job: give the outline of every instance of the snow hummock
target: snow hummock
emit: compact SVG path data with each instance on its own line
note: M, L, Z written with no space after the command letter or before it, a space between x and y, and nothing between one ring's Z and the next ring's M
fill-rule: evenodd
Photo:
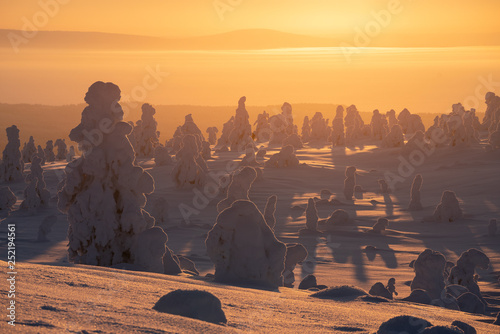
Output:
M222 308L221 301L215 296L207 291L193 290L182 290L178 289L163 296L159 299L153 307L155 311L196 319L217 324L224 324L228 322Z

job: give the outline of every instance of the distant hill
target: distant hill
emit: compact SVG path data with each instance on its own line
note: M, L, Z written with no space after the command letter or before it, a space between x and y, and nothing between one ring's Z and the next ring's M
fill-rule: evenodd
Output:
M355 32L333 36L332 38L310 36L290 33L267 29L247 29L212 35L182 38L167 38L147 36L92 32L56 31L39 31L35 37L29 39L29 43L21 45L25 48L46 49L85 50L251 50L285 48L324 47L338 47L342 45L356 46L354 42ZM437 42L435 36L422 34L414 35L391 33L370 38L366 46L373 47L442 47L498 45L497 38L492 38L492 34L442 34L443 38ZM0 48L10 48L9 34L21 35L23 31L0 29Z
M293 34L273 30L259 29L251 29L249 30L240 30L221 34L196 37L180 38L168 38L95 32L45 31L41 31L23 47L35 48L64 49L109 50L119 49L124 50L230 50L282 48L317 47L337 46L333 39ZM0 47L11 47L8 34L16 34L22 37L22 31L0 29Z

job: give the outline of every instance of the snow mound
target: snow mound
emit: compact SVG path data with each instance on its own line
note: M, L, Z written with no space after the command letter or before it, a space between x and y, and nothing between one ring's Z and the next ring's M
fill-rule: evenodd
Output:
M424 329L432 326L432 324L426 320L421 318L414 317L405 315L394 317L381 324L376 334L393 334L398 333L417 334L421 334Z
M207 291L195 290L180 290L180 289L171 292L161 297L156 303L153 308L156 311L200 320L216 324L226 324L227 320L220 301L217 297Z
M360 288L353 286L349 286L345 285L343 286L338 286L329 288L315 293L310 296L313 297L322 299L343 300L353 300L359 297L369 295L366 291Z

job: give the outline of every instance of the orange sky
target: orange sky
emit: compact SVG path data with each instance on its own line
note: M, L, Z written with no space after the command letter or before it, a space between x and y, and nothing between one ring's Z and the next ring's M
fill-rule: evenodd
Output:
M403 10L386 29L385 34L398 33L433 33L437 39L440 33L447 34L475 33L480 34L500 32L500 21L498 17L500 10L500 0L463 1L449 0L432 1L428 0L311 0L307 1L301 0L272 1L264 0L241 0L239 5L232 6L234 10L225 12L223 21L214 8L214 0L149 0L145 1L117 0L63 0L69 4L61 5L61 9L42 30L94 31L161 36L178 36L211 34L240 29L257 28L265 28L305 34L333 35L353 32L353 27L364 25L372 19L370 12L385 9L391 1L400 2ZM0 1L0 28L21 29L23 24L22 17L31 18L40 9L39 0L25 0L21 1ZM225 3L238 3L238 0L216 0ZM50 3L58 0L42 0L41 2Z

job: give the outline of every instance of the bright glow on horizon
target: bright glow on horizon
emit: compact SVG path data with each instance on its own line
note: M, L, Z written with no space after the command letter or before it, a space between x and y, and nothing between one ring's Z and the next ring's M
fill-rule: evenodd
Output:
M141 2L128 0L86 1L70 1L50 21L45 30L78 31L91 31L158 36L175 36L179 37L212 34L243 29L271 29L302 34L329 36L352 33L355 26L362 26L372 19L371 13L386 9L390 3L396 1L403 10L384 31L385 35L398 34L430 34L428 38L442 39L442 34L494 34L500 32L500 22L497 17L500 10L500 2L493 0L484 0L458 3L452 0L442 0L437 2L400 0L354 0L346 1L316 0L305 2L301 0L287 0L286 4L262 0L242 1L240 5L225 13L222 21L214 8L212 0L193 0L187 1L163 0L152 0ZM30 18L40 9L39 0L25 0L0 2L0 11L4 16L0 22L0 29L21 29L23 24L22 17ZM56 0L44 0L50 2Z

